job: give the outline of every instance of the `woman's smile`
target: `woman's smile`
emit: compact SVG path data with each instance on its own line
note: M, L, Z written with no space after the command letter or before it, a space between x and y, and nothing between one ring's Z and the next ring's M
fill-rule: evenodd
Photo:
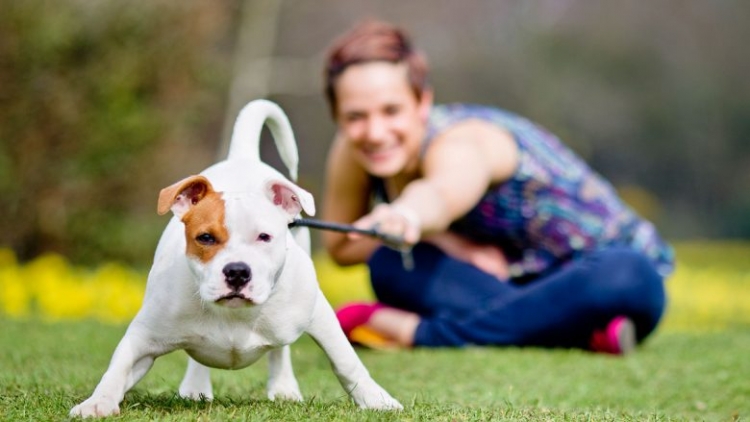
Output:
M400 144L395 141L394 142L378 143L364 143L360 149L369 160L380 162L390 158L400 150Z

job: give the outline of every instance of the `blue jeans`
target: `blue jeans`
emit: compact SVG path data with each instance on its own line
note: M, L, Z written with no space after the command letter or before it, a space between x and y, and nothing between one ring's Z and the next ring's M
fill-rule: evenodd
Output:
M587 348L593 331L604 327L616 316L623 315L632 319L636 327L637 340L641 341L655 329L664 311L666 300L663 279L657 272L652 262L640 253L626 247L615 247L590 253L528 282L503 282L471 265L450 257L433 245L421 242L412 250L415 267L412 271L404 270L399 252L381 246L368 261L373 289L379 301L387 305L416 313L422 317L414 338L414 345L427 347L477 345L502 345L577 348Z

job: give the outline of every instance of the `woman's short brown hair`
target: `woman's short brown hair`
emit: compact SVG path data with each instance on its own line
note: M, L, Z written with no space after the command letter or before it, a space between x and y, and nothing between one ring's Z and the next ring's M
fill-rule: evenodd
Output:
M419 100L427 86L427 80L428 66L424 55L413 48L410 40L405 32L393 25L378 20L367 20L358 24L335 41L330 48L327 55L325 67L325 92L331 112L335 116L337 111L336 94L334 87L337 78L351 65L368 62L379 61L385 61L395 63L403 63L407 64L409 83L415 95Z

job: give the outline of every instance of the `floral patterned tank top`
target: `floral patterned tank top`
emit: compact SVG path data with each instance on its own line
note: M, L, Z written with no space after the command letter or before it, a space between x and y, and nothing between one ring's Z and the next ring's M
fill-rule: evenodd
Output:
M519 149L519 164L511 179L490 188L477 205L463 217L453 223L451 229L477 242L498 244L506 254L514 278L534 276L543 273L585 253L612 246L628 246L643 253L653 261L659 273L665 277L673 271L674 254L672 248L661 239L653 225L640 217L620 199L611 185L577 156L555 136L539 126L522 117L501 109L465 104L435 105L429 119L427 137L423 146L424 152L432 139L453 125L467 119L482 119L505 129L514 137Z

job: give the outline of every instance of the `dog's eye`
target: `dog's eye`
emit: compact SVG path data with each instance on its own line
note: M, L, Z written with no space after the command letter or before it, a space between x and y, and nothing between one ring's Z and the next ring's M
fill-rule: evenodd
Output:
M213 245L217 243L217 242L216 238L212 235L208 233L204 233L197 236L196 239L197 242L202 245Z
M270 242L272 238L272 236L266 233L262 233L260 234L259 234L257 239L260 241L265 242Z

